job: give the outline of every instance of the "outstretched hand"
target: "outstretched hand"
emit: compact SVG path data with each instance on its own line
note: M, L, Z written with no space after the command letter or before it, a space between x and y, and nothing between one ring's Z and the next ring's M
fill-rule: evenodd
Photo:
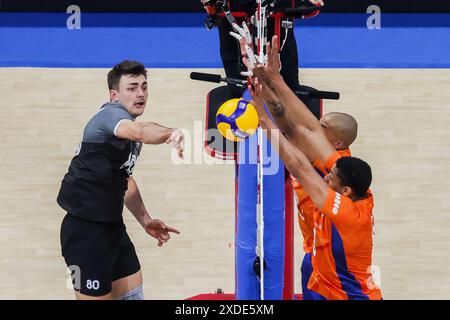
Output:
M270 82L282 76L279 71L281 66L278 51L278 37L273 35L272 42L268 42L266 46L267 52L267 61L265 65L261 64L257 65L253 70L254 76L258 78L260 83L268 85L270 88Z
M279 51L279 47L278 36L274 35L272 38L272 41L267 43L266 47L267 55L267 59L266 68L269 73L273 75L279 75L280 73L281 65Z
M183 153L185 149L185 145L184 136L183 132L179 129L175 129L171 135L166 141L167 145L168 144L172 143L173 148L175 148L179 157L183 160Z
M165 243L170 239L170 235L169 232L174 232L172 233L180 234L180 232L176 229L172 227L166 226L164 222L158 219L152 219L145 227L145 231L150 235L158 240L158 246L162 246Z

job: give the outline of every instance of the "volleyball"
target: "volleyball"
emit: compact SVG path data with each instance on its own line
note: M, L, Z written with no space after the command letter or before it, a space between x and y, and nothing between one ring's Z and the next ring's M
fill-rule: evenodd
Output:
M218 110L216 114L216 124L219 131L225 138L231 141L242 141L254 134L258 126L258 117L256 109L250 102L240 98L234 98L236 99L231 99L223 103Z

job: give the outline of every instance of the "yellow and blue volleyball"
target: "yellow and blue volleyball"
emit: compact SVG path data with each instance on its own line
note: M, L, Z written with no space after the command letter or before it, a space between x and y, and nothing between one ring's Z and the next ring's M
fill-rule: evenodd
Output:
M258 126L258 116L255 107L250 102L243 99L235 98L236 99L231 99L223 103L218 110L216 114L216 124L219 131L225 138L231 141L241 141L254 134Z

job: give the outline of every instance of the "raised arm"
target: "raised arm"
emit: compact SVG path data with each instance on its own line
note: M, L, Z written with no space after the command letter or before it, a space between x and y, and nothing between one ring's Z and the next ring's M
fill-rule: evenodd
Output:
M283 161L286 167L291 174L299 180L305 190L310 196L316 206L320 208L324 205L328 192L328 185L312 166L310 161L301 150L298 149L283 136L264 110L263 100L261 99L262 89L256 79L254 89L249 88L253 98L252 102L257 110L259 118L259 123L262 128L266 129L266 133L273 148L278 151L280 157Z
M129 121L122 121L118 126L116 134L119 138L137 141L147 144L162 144L168 139L175 129L171 128L168 128L153 122L140 122L128 120Z
M284 116L283 117L284 108L279 99L277 95L271 90L266 90L266 88L263 88L262 93L263 98L266 103L267 108L271 114L276 125L283 133L287 135L291 130L293 125L292 120ZM243 36L240 41L240 51L242 54L242 58L243 62L247 67L250 71L244 74L249 75L253 75L253 69L255 68L256 58L251 59L250 56L254 56L253 51L253 43L247 43L247 39ZM270 67L279 70L281 66L281 64L278 56L277 60L273 61Z
M146 144L153 144L172 143L174 148L177 149L178 154L182 159L184 150L184 135L180 129L168 128L153 122L140 122L128 120L124 120L119 124L116 132L115 133L119 138L142 142Z
M325 162L335 150L324 134L319 122L300 99L291 90L284 81L279 71L278 65L278 45L277 36L272 37L273 48L268 42L267 47L268 60L266 65L258 65L253 69L253 73L259 80L263 87L263 93L264 97L271 96L277 103L277 109L268 108L277 123L279 118L290 124L287 132L284 132L291 143L292 143L301 150L308 153L308 157L312 162L318 158Z

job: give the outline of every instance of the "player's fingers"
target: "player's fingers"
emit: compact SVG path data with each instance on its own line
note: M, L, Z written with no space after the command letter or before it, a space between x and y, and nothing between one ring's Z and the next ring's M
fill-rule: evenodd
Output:
M180 234L180 231L175 228L168 226L167 225L166 229L168 232L172 232L178 234Z
M254 77L253 82L254 92L255 96L259 96L259 81L258 77Z
M278 54L279 45L278 44L278 37L279 36L275 35L272 38L272 47L271 45L272 49L271 52L273 55Z
M179 153L184 151L184 141L179 141L178 143L174 143L173 148L175 148L177 151Z
M161 233L158 237L158 240L162 241L166 241L170 239L170 235L166 232L165 233Z
M259 77L259 73L260 75L262 71L260 66L259 65L257 66L253 69L253 73L255 77Z
M257 84L256 87L258 97L259 96L263 95L262 94L262 86L261 84Z
M277 36L273 36L270 48L270 51L267 51L268 59L270 59L272 64L276 64L277 63L278 55L278 38Z
M255 98L255 93L251 85L249 85L248 88L249 91L251 96L253 97L251 98Z
M162 246L163 244L168 242L168 240L160 238L157 238L159 244L160 243Z
M254 95L255 93L255 88L254 86L256 77L251 77L250 80L248 87L251 94Z
M248 87L248 89L251 95L254 96L254 91L251 84L249 84Z
M184 135L180 135L178 138L177 144L178 143L182 148L184 145Z
M158 223L160 228L164 229L168 228L167 227L163 221L159 220L157 220Z
M271 63L272 63L271 47L271 42L267 42L266 47L267 56L267 60L268 64Z
M158 219L153 219L150 221L154 224L159 224L162 222Z
M260 65L259 65L253 70L254 76L259 78L260 83L264 82L265 77L265 73L264 66Z

